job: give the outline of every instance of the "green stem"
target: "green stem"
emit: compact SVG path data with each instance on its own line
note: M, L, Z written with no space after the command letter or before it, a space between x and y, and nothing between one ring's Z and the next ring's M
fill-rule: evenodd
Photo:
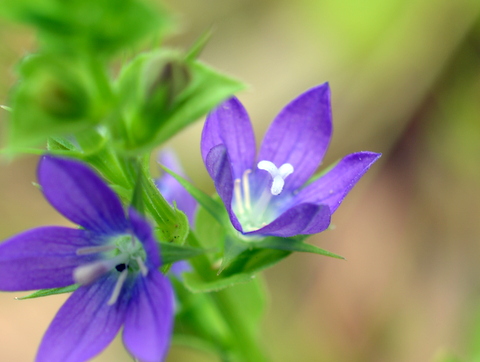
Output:
M232 299L232 295L225 290L219 290L221 291L209 293L229 328L231 333L231 343L235 350L241 361L246 362L265 362L269 360L259 345L255 332L249 326L243 316L246 311L238 308L237 304ZM205 281L212 281L218 278L209 261L206 255L201 255L191 259L191 263L196 273ZM192 246L197 247L201 247L198 241L192 233L188 233L187 242Z

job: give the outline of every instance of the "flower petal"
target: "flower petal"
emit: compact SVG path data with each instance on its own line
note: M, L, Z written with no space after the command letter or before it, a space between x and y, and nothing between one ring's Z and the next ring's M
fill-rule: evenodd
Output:
M125 313L128 302L128 293L122 293L114 305L107 304L117 279L114 273L110 273L89 286L84 286L77 289L61 308L50 325L43 338L35 362L49 362L53 361L72 362L79 362L88 360L104 349L114 338L125 319Z
M365 173L370 167L382 154L370 152L358 152L346 156L331 170L325 175L312 183L299 192L299 194L294 198L293 203L298 204L308 202L318 204L323 204L328 205L333 214L348 193L356 183Z
M47 199L59 212L72 221L92 231L108 234L115 234L124 232L128 226L123 208L118 197L94 171L82 163L74 160L49 156L43 156L40 161L38 169L38 178L44 194Z
M61 227L43 227L27 231L13 237L0 244L0 290L15 291L62 287L74 284L72 271L79 265L97 260L97 255L84 255L80 256L76 254L78 248L95 245L95 239L90 231Z
M173 302L174 300L173 291L169 281L166 277L156 270L151 270L146 278L138 277L133 288L130 301L126 315L123 337L124 344L133 356L142 361L149 362L162 361L169 347L173 324Z
M255 234L269 236L290 237L302 234L310 234L314 232L318 232L327 229L330 223L330 211L328 207L324 205L317 205L309 203L302 203L304 204L297 205L287 210L272 222L261 229L244 234ZM311 230L319 230L317 231L310 232Z
M208 171L213 179L216 190L222 200L231 220L232 224L238 231L243 232L242 226L241 225L232 209L232 202L234 182L233 180L232 173L231 163L225 146L222 144L216 146L210 150L205 160L205 164Z
M302 94L287 105L279 114L268 129L261 146L258 160L265 160L273 162L278 168L287 162L295 168L293 174L286 178L284 189L293 191L304 184L318 167L329 145L332 131L332 121L330 99L330 90L327 83L313 88ZM268 174L262 177L269 182Z
M142 243L146 253L147 259L147 267L155 269L161 266L160 251L155 238L153 234L152 226L133 208L129 208L129 217L133 231L135 235L140 241Z
M248 115L245 109L238 99L233 97L222 104L208 115L202 133L201 146L202 156L205 163L207 156L211 149L220 144L224 144L227 150L232 165L232 169L234 178L241 178L245 170L252 168L255 157L256 149L255 140L252 126Z
M165 199L171 204L175 203L177 208L185 213L192 228L194 224L196 208L197 208L197 202L173 176L164 171L163 175L155 180L155 184ZM173 151L166 149L159 154L158 162L183 177L185 177L185 173Z

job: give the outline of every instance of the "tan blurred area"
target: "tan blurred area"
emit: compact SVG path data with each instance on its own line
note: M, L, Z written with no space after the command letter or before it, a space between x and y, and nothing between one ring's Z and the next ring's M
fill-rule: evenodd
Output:
M333 93L334 136L324 166L348 153L364 150L382 152L383 156L346 199L333 218L335 229L310 237L309 242L346 257L346 261L298 253L266 272L270 295L270 307L261 333L265 347L275 362L355 362L448 361L442 357L453 355L465 361L475 361L480 345L474 343L480 304L480 100L480 2L476 0L301 0L297 1L251 0L169 0L168 5L179 15L179 33L167 41L170 46L186 48L203 32L213 27L213 37L200 58L211 65L247 82L251 89L238 95L249 111L259 141L276 113L289 101L310 87L328 81ZM41 225L68 225L49 205L34 186L36 159L28 156L0 164L0 241L25 229ZM0 361L31 361L49 322L65 298L61 296L25 301L14 300L20 293L1 293L0 298ZM8 90L14 82L13 66L22 56L35 49L35 40L29 29L0 20L0 103L8 105ZM213 192L213 186L204 169L199 150L201 121L171 140L192 180L205 191ZM173 346L168 361L216 361L215 357ZM117 341L94 361L131 361ZM0 132L5 133L6 114L0 112Z

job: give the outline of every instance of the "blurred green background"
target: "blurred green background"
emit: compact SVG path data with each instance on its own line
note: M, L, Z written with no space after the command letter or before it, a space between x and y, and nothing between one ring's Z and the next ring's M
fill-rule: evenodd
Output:
M351 193L332 219L337 228L312 237L309 242L347 257L347 262L311 255L297 254L265 273L271 298L261 336L274 362L369 361L480 361L480 107L480 1L476 0L228 0L170 0L166 3L177 14L180 26L177 34L167 41L170 46L185 48L204 31L213 26L213 36L201 58L211 65L246 81L252 87L238 96L250 112L259 141L274 116L288 101L312 86L329 81L333 97L334 135L324 166L350 152L366 150L384 153L382 158ZM49 206L31 182L35 180L36 158L22 157L10 163L2 161L0 165L0 240L29 228L49 224L66 225L66 221ZM0 361L32 361L42 335L65 296L59 296L20 302L13 299L18 293L1 293L0 298ZM8 92L15 80L13 66L20 58L35 49L35 36L28 28L0 19L0 104L8 103ZM198 149L202 121L171 140L193 181L206 192L213 192L213 185L204 169ZM168 361L216 361L215 357L173 346ZM130 361L119 339L94 361ZM5 133L6 119L4 111L0 116L0 132Z

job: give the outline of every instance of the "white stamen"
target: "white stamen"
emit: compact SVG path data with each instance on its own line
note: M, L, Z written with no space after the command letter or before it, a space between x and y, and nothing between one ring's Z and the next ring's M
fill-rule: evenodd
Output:
M76 283L82 285L87 285L91 283L104 274L113 269L116 265L124 263L128 258L128 254L120 254L114 258L105 260L98 261L84 265L82 265L74 269L73 274L73 278Z
M111 305L115 304L120 294L123 285L128 275L128 268L125 268L120 274L118 278L114 287L114 289L110 298L107 303L107 305Z
M137 262L141 272L143 276L147 276L148 272L148 270L145 264L142 259L138 256L135 258Z
M73 278L76 283L82 285L87 285L91 283L99 277L109 271L111 269L102 261L80 266L74 269L73 274Z
M243 173L242 182L243 190L245 205L246 210L249 211L251 210L250 196L249 181L249 175L251 171L252 170L248 169Z
M270 161L262 160L256 165L259 169L267 171L271 175L273 180L271 188L271 195L278 195L282 192L284 185L284 181L286 177L293 173L294 169L292 165L288 163L283 164L278 168Z
M112 250L116 248L116 246L111 244L106 244L108 245L103 245L87 247L83 247L76 250L76 254L79 255L85 255L98 253Z
M235 179L234 182L234 194L237 208L239 213L243 215L244 211L242 199L240 184L241 184L241 180L239 179Z

